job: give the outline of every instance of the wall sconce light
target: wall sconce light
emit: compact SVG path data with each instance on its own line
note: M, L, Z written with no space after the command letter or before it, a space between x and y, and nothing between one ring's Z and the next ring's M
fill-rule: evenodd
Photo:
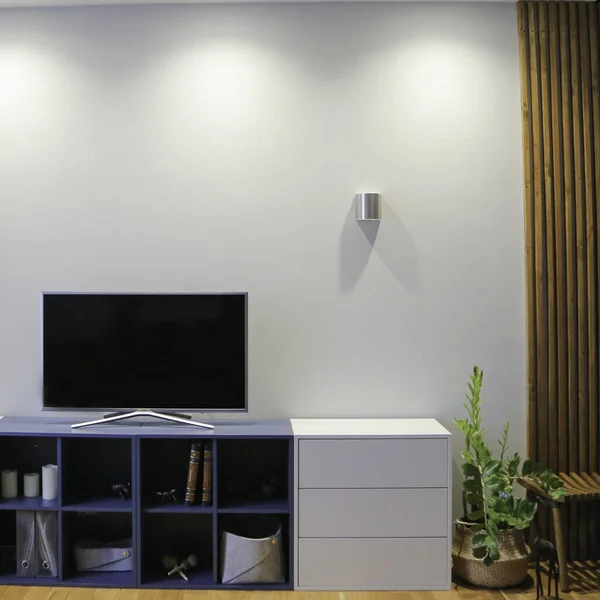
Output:
M357 221L380 221L382 213L382 205L381 194L377 193L360 193L355 196L356 212L356 217Z

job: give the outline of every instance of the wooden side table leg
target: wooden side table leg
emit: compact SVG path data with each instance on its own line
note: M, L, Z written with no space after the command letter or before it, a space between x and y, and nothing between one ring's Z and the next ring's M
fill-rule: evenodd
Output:
M552 509L553 521L556 547L558 556L560 587L561 591L565 593L569 591L569 580L564 533L562 525L560 506L555 505Z

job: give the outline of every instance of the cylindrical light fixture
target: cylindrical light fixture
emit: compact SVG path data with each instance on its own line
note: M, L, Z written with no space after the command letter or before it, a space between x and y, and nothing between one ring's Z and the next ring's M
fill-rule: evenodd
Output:
M381 194L377 193L360 193L356 195L355 203L356 201L356 217L357 221L381 221L382 207Z

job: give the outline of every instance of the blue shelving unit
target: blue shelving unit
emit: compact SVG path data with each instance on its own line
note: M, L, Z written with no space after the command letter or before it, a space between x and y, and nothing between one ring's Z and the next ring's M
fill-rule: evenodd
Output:
M0 469L17 469L21 495L24 472L41 472L42 465L51 463L59 465L59 496L53 501L31 498L0 499L0 546L16 546L15 524L17 511L57 511L59 527L58 538L59 574L57 578L17 577L15 564L0 561L0 585L40 585L111 588L284 590L293 588L293 435L289 421L235 421L217 424L213 430L201 430L192 427L146 423L71 430L70 422L47 419L3 418L0 422ZM282 524L286 541L287 578L284 584L225 585L220 582L220 539L223 531L237 524L256 526ZM103 541L131 538L134 557L134 570L122 572L77 572L72 548L76 541L87 538ZM183 503L191 442L210 442L213 450L213 498L209 507L200 503L187 507ZM199 558L198 568L189 573L189 582L178 576L168 576L160 563L164 552L178 552L181 557L194 552ZM130 483L132 487L132 498L125 500L111 492L111 483ZM175 501L162 501L156 493L173 489L177 490Z

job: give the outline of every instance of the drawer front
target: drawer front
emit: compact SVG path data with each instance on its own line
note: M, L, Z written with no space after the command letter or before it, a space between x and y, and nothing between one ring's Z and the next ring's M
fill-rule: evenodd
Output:
M448 443L446 439L393 439L380 439L299 440L299 488L411 488L448 487Z
M396 539L392 538L328 539L301 538L299 542L298 553L298 587L325 589L439 589L447 587L449 555L447 538L429 538L425 539L411 538Z
M373 537L448 537L448 490L443 488L423 489L300 489L299 494L299 536L312 538Z

